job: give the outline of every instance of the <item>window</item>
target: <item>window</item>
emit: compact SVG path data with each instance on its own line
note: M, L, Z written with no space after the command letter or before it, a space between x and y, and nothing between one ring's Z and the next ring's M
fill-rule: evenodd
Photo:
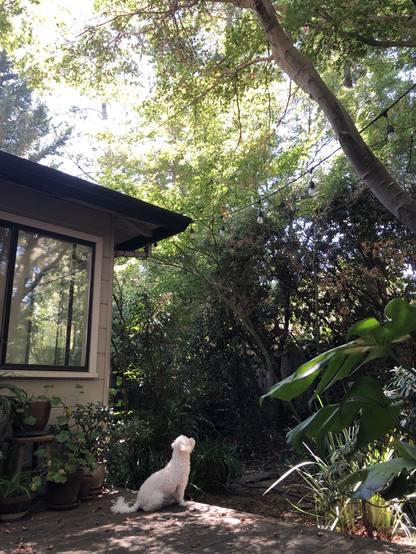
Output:
M11 369L54 369L87 371L88 367L92 288L95 244L11 223L0 222L0 263L1 357L1 365Z

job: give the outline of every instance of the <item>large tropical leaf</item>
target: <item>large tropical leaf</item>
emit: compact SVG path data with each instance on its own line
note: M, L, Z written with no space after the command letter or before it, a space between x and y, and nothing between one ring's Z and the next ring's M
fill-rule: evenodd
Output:
M314 438L321 456L325 456L325 438L328 433L337 433L348 427L360 416L359 429L355 446L355 450L364 447L390 431L397 426L397 421L400 411L400 404L385 395L379 382L369 377L361 377L351 388L345 396L340 404L324 406L314 414L291 430L287 436L287 440L299 453L305 437Z
M324 372L323 376L315 391L314 398L330 387L339 380L345 378L369 360L389 355L392 351L392 344L401 341L408 339L410 333L416 329L416 308L412 307L402 299L394 299L386 306L385 313L388 322L384 325L380 325L378 321L373 318L369 318L354 325L348 332L347 340L357 335L356 339L320 355L304 364L292 375L273 386L268 393L262 396L260 402L269 396L289 401L306 391L314 382L320 373Z
M354 384L345 395L340 405L340 417L341 421L348 421L351 413L361 412L360 424L355 446L355 450L362 448L387 433L398 425L397 419L399 416L401 408L401 403L392 398L387 397L384 393L380 382L370 377L362 377Z
M359 486L353 491L352 497L360 499L369 499L378 492L383 496L383 491L404 473L407 482L407 471L416 468L416 460L409 460L401 458L395 458L386 462L375 464L352 474L338 483L339 487L353 486L359 483ZM397 489L395 496L387 495L392 498L396 496L401 496L407 487L403 487L403 481L396 481L400 490Z
M268 393L264 394L261 398L260 401L261 405L265 397L270 396L289 401L306 391L315 380L324 367L325 367L336 353L337 348L317 357L301 366L294 374L281 381L273 386Z
M352 423L359 413L359 408L352 405L349 406L350 412L345 411L344 415L345 419L341 419L340 415L339 404L336 404L323 407L314 414L290 431L287 436L287 440L299 453L305 437L315 438L317 447L321 456L324 457L325 453L325 438L328 433L337 433Z
M393 442L393 444L401 456L406 459L414 461L416 460L416 447L407 443L406 442L397 440Z
M335 423L339 415L339 404L326 406L322 408L298 425L287 434L287 442L293 446L299 453L306 435L308 437L316 437L320 430L325 429L332 430ZM321 453L323 451L318 447Z
M350 329L347 335L347 340L357 334L360 338L356 340L357 344L365 344L379 348L390 344L408 339L410 333L416 329L416 308L412 307L405 300L397 298L391 301L385 308L385 314L388 321L385 325L380 326L377 321L372 318L367 319L357 323Z

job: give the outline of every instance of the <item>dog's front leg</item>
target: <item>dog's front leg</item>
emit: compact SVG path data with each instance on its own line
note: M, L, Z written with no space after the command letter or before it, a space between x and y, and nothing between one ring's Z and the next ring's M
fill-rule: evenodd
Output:
M184 496L186 487L186 485L184 486L179 486L175 492L174 497L174 499L179 505L180 506L186 507L187 506L187 502L184 500Z

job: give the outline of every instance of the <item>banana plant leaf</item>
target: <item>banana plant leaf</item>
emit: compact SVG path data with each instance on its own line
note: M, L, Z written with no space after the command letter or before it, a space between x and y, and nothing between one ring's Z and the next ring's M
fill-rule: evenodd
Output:
M397 419L400 413L401 403L392 398L387 397L384 393L381 384L376 380L370 377L362 377L353 385L344 397L341 403L325 406L290 431L287 436L287 440L299 453L305 437L315 438L317 447L321 456L325 456L325 438L328 433L336 433L349 426L360 416L359 429L355 446L355 450L362 448L390 431L398 425Z
M399 453L404 459L412 460L416 460L416 447L406 442L397 440L393 442L393 445Z
M269 396L289 401L305 392L315 381L322 372L323 376L314 393L312 400L340 380L345 378L369 360L390 355L392 351L392 345L396 342L407 340L410 333L416 329L416 308L412 307L402 299L394 299L386 306L385 313L387 323L381 326L375 318L369 318L355 324L348 332L347 341L356 335L357 338L316 357L304 364L292 375L274 385L269 392L263 395L260 400L261 405L265 398Z
M382 384L373 378L364 376L355 382L344 396L340 404L340 417L341 421L349 421L351 413L360 412L361 414L359 428L354 450L356 451L384 435L393 429L398 426L398 420L400 413L402 402L396 402L396 398L389 397L384 394Z
M416 468L416 460L411 460L400 458L395 458L386 462L372 465L348 476L337 484L341 488L358 484L360 485L353 492L352 497L360 499L369 499L378 493L386 499L399 497L406 493L408 471ZM384 491L389 494L383 495Z

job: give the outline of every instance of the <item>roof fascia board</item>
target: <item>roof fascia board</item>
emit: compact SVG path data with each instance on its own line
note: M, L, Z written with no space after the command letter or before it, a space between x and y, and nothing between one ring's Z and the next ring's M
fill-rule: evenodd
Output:
M184 231L193 219L104 187L100 186L31 161L0 151L0 178L59 198L71 198L103 208L110 212L141 221L155 224L169 229L167 236Z

